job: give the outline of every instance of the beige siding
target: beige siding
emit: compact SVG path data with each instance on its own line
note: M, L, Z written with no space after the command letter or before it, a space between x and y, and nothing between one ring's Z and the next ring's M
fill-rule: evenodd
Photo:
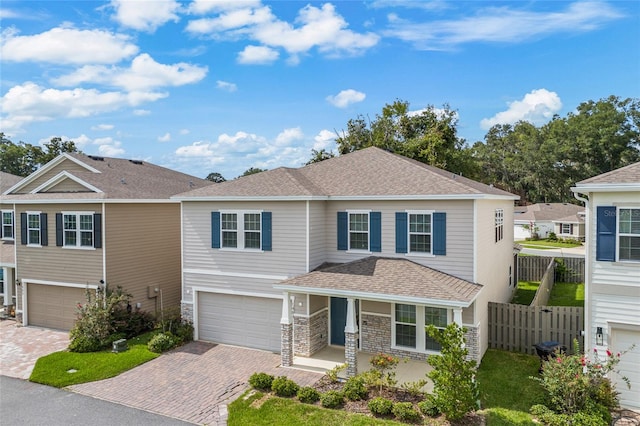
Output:
M324 296L320 296L313 295L309 296L309 303L310 305L309 310L311 314L328 307L328 297Z
M90 192L86 187L71 179L68 178L63 180L59 183L48 189L41 192L49 193L72 192Z
M56 247L56 231L55 214L64 211L91 211L101 213L101 206L97 204L47 204L45 205L16 205L16 233L17 273L19 279L29 279L82 284L97 284L103 278L102 259L102 249L79 249L60 247ZM21 213L26 211L47 213L48 237L48 246L34 247L21 244Z
M391 313L391 308L392 304L388 303L363 300L361 303L361 312L374 313L390 315Z
M325 225L325 219L327 204L325 201L315 201L310 203L310 239L309 243L310 251L310 270L314 270L325 261L325 248L328 243L328 236Z
M326 260L330 262L346 262L374 255L392 257L404 257L417 263L425 265L467 280L473 280L473 247L472 243L473 233L473 210L471 201L341 201L328 203L325 216L326 230ZM447 237L446 256L413 256L395 253L395 213L406 210L433 210L437 212L445 212L447 216ZM362 210L380 211L382 216L382 252L378 253L346 252L337 250L337 211Z
M218 274L212 274L205 271L200 273L185 271L184 276L185 287L183 295L183 302L192 302L193 298L194 288L202 289L206 289L220 293L234 293L242 295L262 297L282 297L282 291L273 289L273 285L281 281L277 279L273 279L257 277L237 276Z
M27 185L21 188L18 193L28 193L41 185L65 170L70 172L79 171L87 172L87 169L83 167L72 161L65 159L59 164L52 168L42 175L38 177Z
M133 296L132 303L142 303L142 309L154 313L163 308L179 306L181 281L180 276L180 205L175 203L157 204L131 204L107 204L105 218L106 281L110 288L122 287Z

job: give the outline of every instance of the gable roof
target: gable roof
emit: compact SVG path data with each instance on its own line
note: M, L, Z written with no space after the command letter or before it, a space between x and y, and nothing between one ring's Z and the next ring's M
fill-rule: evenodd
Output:
M516 195L501 190L417 161L373 147L361 150L295 169L283 167L240 178L187 192L176 197L183 200L193 200L214 198L218 199L298 197L305 199L316 198L320 199L333 198L365 198L369 197L379 199L404 197L427 198L451 198L458 199L481 198L497 198L518 199Z
M14 186L24 178L19 176L0 171L0 194L4 193L5 191Z
M362 259L318 270L283 281L273 287L282 290L315 294L362 298L370 300L391 301L448 306L469 307L482 289L482 285L470 282L402 258L390 258L371 256Z
M517 206L514 210L514 222L524 221L531 222L552 221L571 216L575 216L579 213L585 211L585 207L579 205L568 203L539 203L525 206Z
M618 169L613 170L587 179L576 183L575 187L571 187L571 191L580 193L592 191L640 191L640 161Z
M198 188L213 184L212 182L143 161L104 157L91 156L75 153L63 153L4 193L3 198L17 201L24 200L130 200L140 199L153 200L166 199L191 188ZM56 190L56 187L66 181L73 182L73 190ZM55 174L56 167L63 169ZM34 188L29 188L36 183L39 184Z

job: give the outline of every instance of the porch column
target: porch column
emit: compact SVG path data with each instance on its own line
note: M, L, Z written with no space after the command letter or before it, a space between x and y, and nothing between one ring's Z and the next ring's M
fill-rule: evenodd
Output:
M347 365L347 377L352 377L357 375L357 350L358 328L356 320L355 298L347 298L347 311L345 331L345 358Z
M288 367L293 364L293 318L290 302L289 292L284 292L283 299L281 323L281 366Z

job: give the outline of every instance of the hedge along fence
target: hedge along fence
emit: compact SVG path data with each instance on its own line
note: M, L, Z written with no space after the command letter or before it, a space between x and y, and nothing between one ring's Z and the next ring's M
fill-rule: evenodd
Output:
M547 269L550 262L555 259L557 264L555 270L555 282L580 283L585 282L585 259L583 258L530 256L518 256L517 264L518 278L519 281L541 281Z

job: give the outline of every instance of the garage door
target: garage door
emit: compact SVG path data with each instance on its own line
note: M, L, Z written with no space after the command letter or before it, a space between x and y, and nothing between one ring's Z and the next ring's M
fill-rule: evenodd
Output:
M198 338L202 340L267 350L280 353L280 324L282 308L282 300L276 299L198 292Z
M76 317L76 308L78 302L82 303L86 300L84 288L48 285L32 284L27 284L27 303L28 325L64 330L69 330L73 327Z
M634 348L622 356L618 368L622 376L627 377L631 383L631 389L629 389L624 381L618 378L616 381L616 390L620 392L620 406L627 408L640 409L640 367L640 334L640 330L617 329L613 327L612 332L612 348L615 352L627 350L635 344Z

